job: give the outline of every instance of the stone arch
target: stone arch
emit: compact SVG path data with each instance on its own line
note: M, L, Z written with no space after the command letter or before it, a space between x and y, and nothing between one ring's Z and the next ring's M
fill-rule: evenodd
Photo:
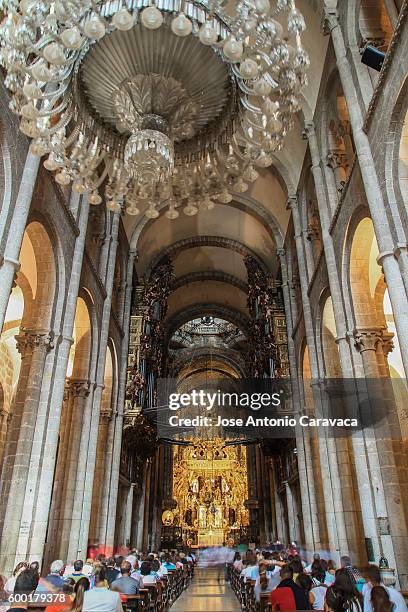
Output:
M342 376L338 347L336 341L336 325L332 299L328 289L322 292L319 304L319 315L316 321L316 344L321 357L321 362L323 371L326 378L338 378Z
M385 164L384 173L388 202L393 212L395 210L394 219L396 219L397 230L401 241L406 237L408 222L408 103L408 77L406 77L399 91L391 116L389 127L387 131L388 135L387 141L385 144Z
M250 322L248 318L241 313L226 306L221 304L209 303L201 303L203 304L198 304L174 314L173 317L165 322L165 334L168 342L172 335L181 325L202 315L203 313L212 315L226 320L236 325L246 336Z
M153 258L148 268L148 274L149 276L163 258L167 257L171 258L175 254L185 250L202 246L213 246L232 250L244 257L249 256L255 259L263 271L267 272L267 266L250 248L238 241L232 239L219 237L220 236L209 236L199 235L195 237L183 239L176 242L164 249Z
M70 375L71 379L80 380L87 380L89 376L89 372L92 350L92 334L91 313L86 299L86 295L82 290L77 299L74 328L74 342L71 350L70 357L72 361L72 369Z

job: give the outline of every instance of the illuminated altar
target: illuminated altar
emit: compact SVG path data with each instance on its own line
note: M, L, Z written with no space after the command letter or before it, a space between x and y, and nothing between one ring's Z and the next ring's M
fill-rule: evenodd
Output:
M248 525L248 512L244 504L248 496L246 457L246 449L242 447L225 446L225 441L218 439L211 440L193 439L189 447L178 447L174 448L173 467L173 497L177 504L172 514L173 525L180 527L190 541L200 546L219 546L225 543L234 543L241 527Z

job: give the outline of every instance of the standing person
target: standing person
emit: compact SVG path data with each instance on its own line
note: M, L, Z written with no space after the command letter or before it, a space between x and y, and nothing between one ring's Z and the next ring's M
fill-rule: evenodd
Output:
M270 595L270 599L273 611L278 610L310 610L310 604L307 596L304 590L293 581L293 569L288 565L284 565L280 571L280 582L274 591L272 591Z
M380 569L375 565L370 565L363 572L366 582L363 587L364 608L364 612L373 612L373 608L371 598L371 592L374 587L381 587L385 588L389 597L395 608L393 612L408 612L408 608L402 595L398 590L392 587L387 587L382 583Z
M101 566L95 570L94 579L95 587L85 592L82 610L85 612L123 612L120 596L118 592L111 591L105 586L106 582L106 577L104 568Z
M15 583L13 595L18 595L18 601L12 601L8 611L15 612L25 612L28 608L28 602L29 596L33 594L37 587L39 579L38 571L31 569L24 569L17 575Z
M132 567L130 561L123 561L121 565L121 570L120 575L117 579L112 582L110 586L113 591L117 591L126 595L137 595L142 585L142 580L131 577L131 573Z

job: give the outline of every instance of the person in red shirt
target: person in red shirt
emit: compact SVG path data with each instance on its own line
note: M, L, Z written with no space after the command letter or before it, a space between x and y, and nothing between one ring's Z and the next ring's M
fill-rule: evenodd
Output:
M306 610L310 610L310 604L305 592L293 581L293 569L288 565L284 565L280 571L280 584L270 593L270 599L273 611L283 611Z

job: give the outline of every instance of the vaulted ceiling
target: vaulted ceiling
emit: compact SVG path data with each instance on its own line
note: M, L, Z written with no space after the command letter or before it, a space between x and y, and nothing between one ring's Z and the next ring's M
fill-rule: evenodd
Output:
M302 137L304 118L311 118L315 108L328 42L321 32L321 2L317 0L297 0L297 6L304 16L307 26L303 39L303 43L310 56L311 64L308 75L308 85L304 88L302 110L293 129L286 138L284 149L275 155L273 166L261 171L259 177L245 194L235 194L232 202L228 204L217 204L213 210L200 210L196 216L188 217L180 209L180 216L172 222L162 214L156 219L149 219L141 215L136 217L126 216L125 226L131 245L137 252L137 270L139 277L148 277L151 270L163 255L169 255L173 263L176 279L169 300L167 321L183 319L183 313L215 310L224 308L240 317L247 317L246 292L247 275L244 263L245 254L254 256L266 270L275 273L278 267L276 250L283 244L290 215L286 207L287 195L295 192L302 167L306 144Z

